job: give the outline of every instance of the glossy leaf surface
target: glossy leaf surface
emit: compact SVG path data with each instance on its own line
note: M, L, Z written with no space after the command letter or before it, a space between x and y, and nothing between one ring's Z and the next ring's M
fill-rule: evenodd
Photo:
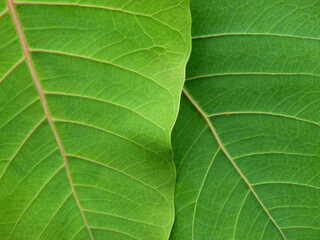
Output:
M187 68L187 79L178 120L173 133L173 145L177 172L176 195L176 219L171 239L180 240L194 239L201 240L218 239L259 240L296 239L313 240L320 239L320 127L320 64L320 2L312 0L269 1L243 0L191 0L192 26L192 53Z
M170 135L177 113L181 89L183 84L185 67L190 47L190 21L188 1L173 0L109 1L71 0L23 1L0 0L0 213L0 239L22 240L27 239L110 239L168 239L174 217L173 194L175 176L170 141Z

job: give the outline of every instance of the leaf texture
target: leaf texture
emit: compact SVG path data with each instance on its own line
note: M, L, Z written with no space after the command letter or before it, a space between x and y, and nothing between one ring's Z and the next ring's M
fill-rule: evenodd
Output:
M282 1L230 0L226 1L210 0L191 0L193 48L187 68L187 77L178 120L173 132L173 144L177 176L175 199L176 207L176 219L171 238L177 240L237 239L268 240L284 239L297 240L313 240L320 239L320 150L319 146L320 132L320 83L320 1L309 0L303 1L296 0Z
M0 214L0 239L69 239L129 239L168 239L174 217L173 196L175 175L170 138L171 131L176 117L184 76L184 71L190 48L190 14L187 0L146 0L136 1L124 0L114 1L90 0L6 1L0 0Z

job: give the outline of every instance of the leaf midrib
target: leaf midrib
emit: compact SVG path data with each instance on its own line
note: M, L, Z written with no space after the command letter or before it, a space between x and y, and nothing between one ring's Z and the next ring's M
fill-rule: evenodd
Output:
M15 10L13 0L7 0L7 4L13 20L20 40L23 50L26 61L35 85L39 94L45 114L56 140L63 158L64 164L68 178L71 188L73 194L80 211L85 224L88 230L90 236L92 240L94 240L92 233L90 229L82 208L80 204L79 200L75 192L74 185L72 181L66 157L66 154L63 148L61 141L55 128L45 101L43 90L42 90L34 69L32 63L29 52L30 52L23 34L22 29ZM14 231L14 227L10 234L9 239ZM31 200L30 204L33 202Z
M279 226L270 214L269 212L264 205L248 180L241 171L227 151L225 147L221 141L216 131L210 121L208 117L188 92L185 88L182 91L190 102L196 109L204 119L209 127L218 144L220 148L224 153L225 155L229 160L235 169L247 185L252 193L255 197L258 202L270 219L276 227L282 236L284 240L288 240L287 239Z

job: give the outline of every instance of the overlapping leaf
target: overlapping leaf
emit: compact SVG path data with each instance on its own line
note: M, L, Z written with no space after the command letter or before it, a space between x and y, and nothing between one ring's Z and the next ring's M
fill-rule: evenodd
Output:
M170 135L177 112L180 93L184 79L184 68L189 52L189 30L190 26L188 1L173 0L109 1L72 0L24 1L0 0L0 186L0 239L167 239L173 222L173 204L174 172L170 142Z
M311 240L320 239L320 105L320 1L308 0L301 1L297 0L283 1L230 0L226 1L210 0L191 0L193 47L191 58L187 67L187 78L179 117L173 133L173 143L177 172L176 195L176 220L171 239L196 239L200 240L219 239L250 239L255 240L298 239Z

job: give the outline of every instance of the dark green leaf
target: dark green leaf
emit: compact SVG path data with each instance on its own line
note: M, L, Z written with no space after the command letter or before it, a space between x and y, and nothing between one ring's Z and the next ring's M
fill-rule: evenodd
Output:
M320 2L313 0L268 1L246 0L191 0L191 9L193 24L193 49L187 68L187 80L181 104L181 111L173 133L173 145L177 172L176 195L176 220L171 239L223 240L237 239L268 240L284 239L297 240L320 240L320 130L319 126L320 118Z

